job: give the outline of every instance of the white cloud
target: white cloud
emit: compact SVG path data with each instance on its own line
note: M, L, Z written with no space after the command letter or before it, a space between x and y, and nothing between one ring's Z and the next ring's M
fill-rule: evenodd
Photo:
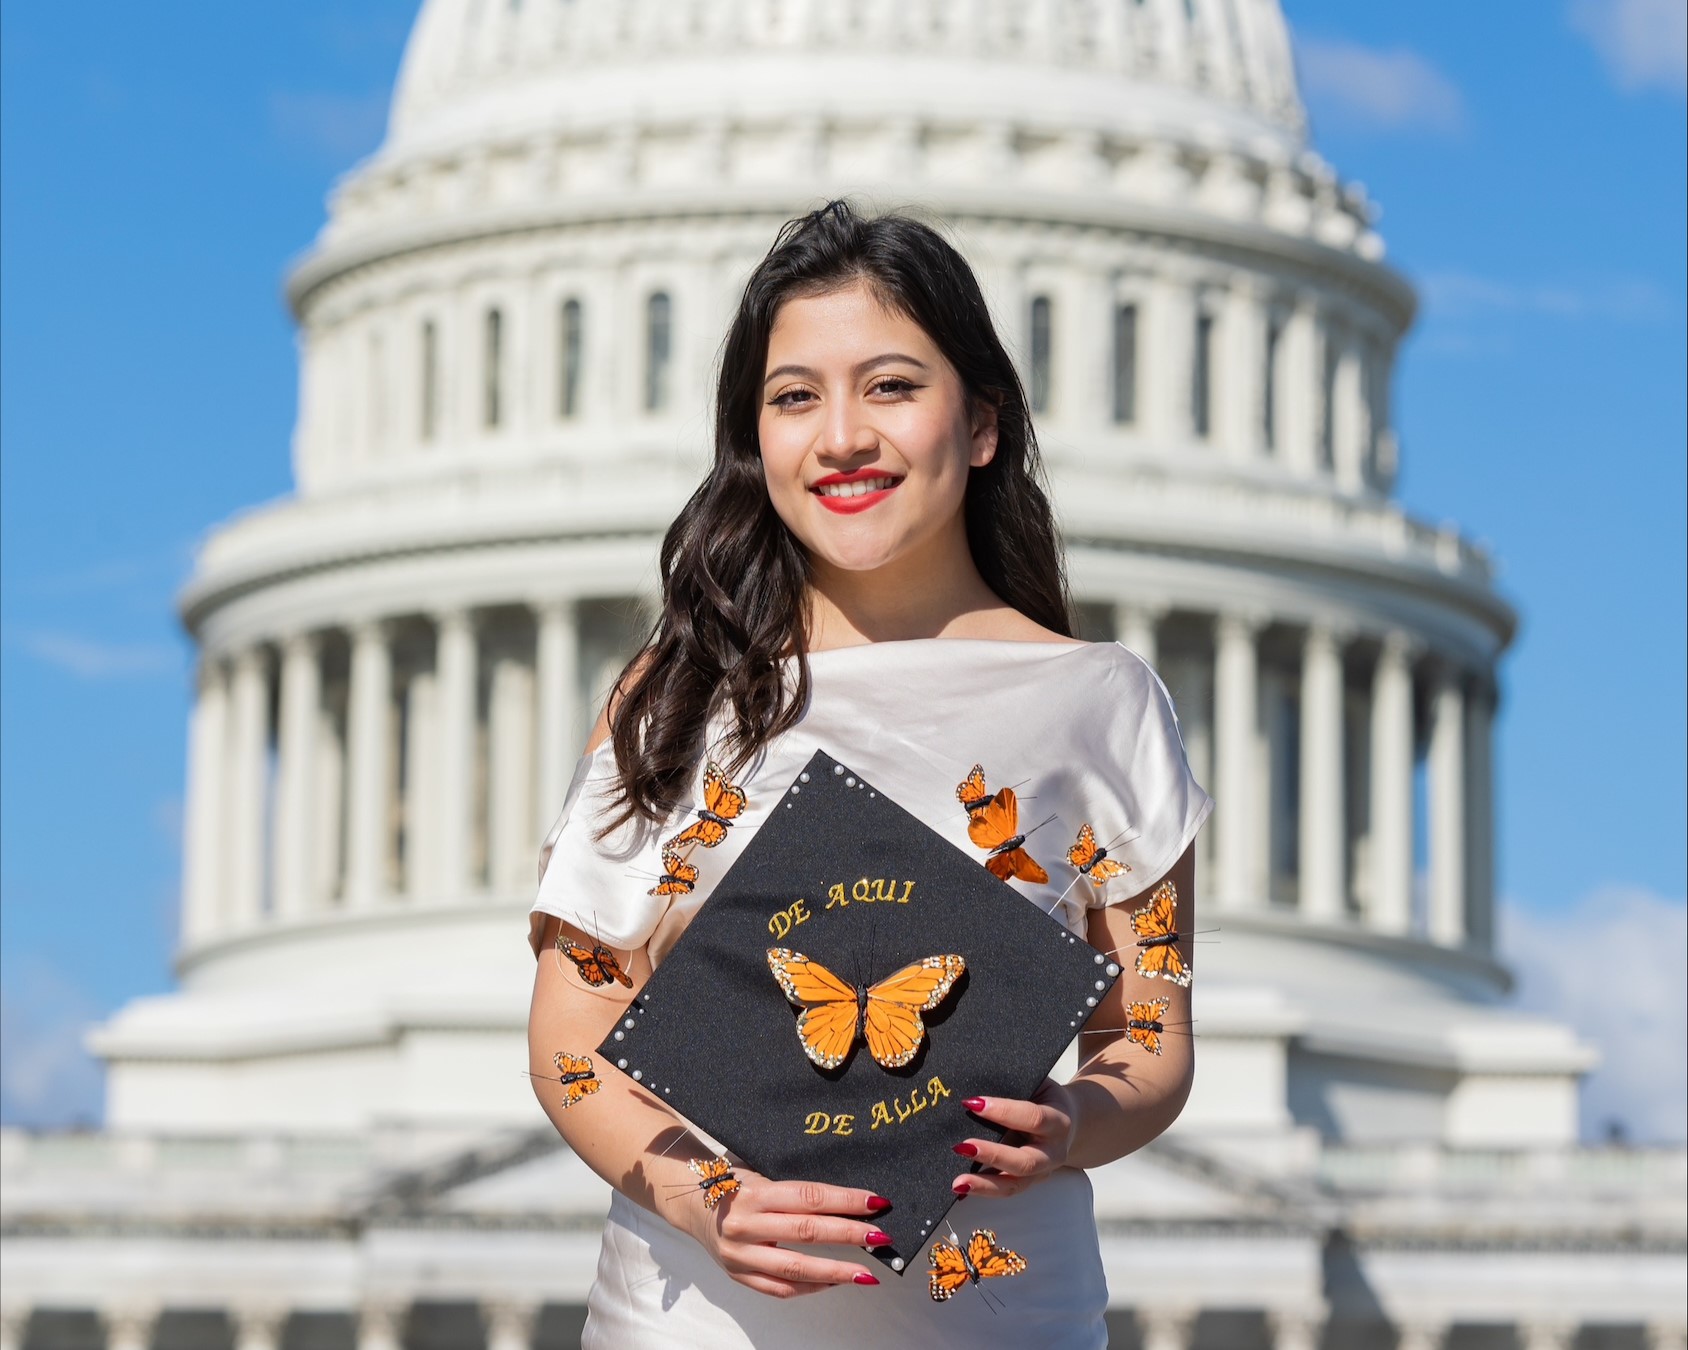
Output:
M1464 124L1464 100L1456 85L1421 56L1407 48L1375 49L1342 39L1297 38L1296 49L1302 91L1316 110L1327 110L1333 118L1364 128L1387 131L1420 129L1446 133L1456 131Z
M82 1039L89 1026L98 1020L98 1011L89 995L59 970L41 959L24 957L8 972L0 997L0 1117L6 1124L44 1128L97 1123L103 1114L103 1077L101 1067L83 1048Z
M1688 1135L1688 905L1640 887L1611 885L1588 894L1566 912L1543 914L1508 902L1501 907L1500 951L1518 977L1518 1005L1563 1020L1600 1049L1601 1063L1583 1084L1582 1120L1585 1137L1603 1137L1609 1122L1618 1121L1632 1140L1682 1142Z
M271 125L284 141L339 163L354 160L373 151L381 140L386 124L390 92L384 89L356 95L314 91L275 90L269 96Z
M1571 0L1566 13L1571 28L1591 43L1619 87L1631 91L1654 86L1681 92L1688 88L1688 7L1683 0Z
M1435 317L1464 317L1484 313L1510 313L1571 318L1588 317L1638 321L1669 317L1674 308L1660 288L1645 279L1622 278L1586 285L1547 283L1516 284L1451 270L1426 273L1418 279L1430 313Z
M107 679L146 675L175 670L181 666L183 653L171 645L155 643L114 643L55 630L30 629L14 632L11 639L38 660L84 679Z

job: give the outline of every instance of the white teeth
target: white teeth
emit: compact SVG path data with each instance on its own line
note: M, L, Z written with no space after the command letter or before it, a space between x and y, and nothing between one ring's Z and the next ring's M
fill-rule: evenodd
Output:
M842 498L859 496L871 491L887 489L893 486L899 480L889 477L863 479L848 483L823 485L816 490L820 495L837 498Z

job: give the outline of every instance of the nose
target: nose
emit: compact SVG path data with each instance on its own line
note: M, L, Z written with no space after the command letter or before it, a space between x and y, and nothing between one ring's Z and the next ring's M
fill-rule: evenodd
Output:
M825 421L821 453L829 458L847 459L876 450L879 444L878 435L861 407L848 398L832 401Z

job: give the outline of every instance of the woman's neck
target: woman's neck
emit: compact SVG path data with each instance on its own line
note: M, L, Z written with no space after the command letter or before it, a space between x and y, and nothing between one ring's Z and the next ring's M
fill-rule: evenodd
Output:
M1026 622L989 588L973 561L962 532L959 539L942 541L949 546L925 549L870 571L851 571L816 560L812 567L807 616L808 644L812 651L872 642L948 636L984 636L1007 617Z

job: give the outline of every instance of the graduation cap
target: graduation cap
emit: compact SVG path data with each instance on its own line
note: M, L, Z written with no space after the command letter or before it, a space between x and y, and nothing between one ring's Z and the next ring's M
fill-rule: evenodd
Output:
M957 848L845 765L817 749L635 999L598 1052L763 1175L864 1188L890 1198L893 1208L873 1217L894 1242L871 1253L900 1274L940 1228L959 1164L952 1146L967 1136L1000 1138L1007 1130L972 1116L961 1103L972 1095L1028 1099L1111 987L1121 968L983 867L981 856Z

